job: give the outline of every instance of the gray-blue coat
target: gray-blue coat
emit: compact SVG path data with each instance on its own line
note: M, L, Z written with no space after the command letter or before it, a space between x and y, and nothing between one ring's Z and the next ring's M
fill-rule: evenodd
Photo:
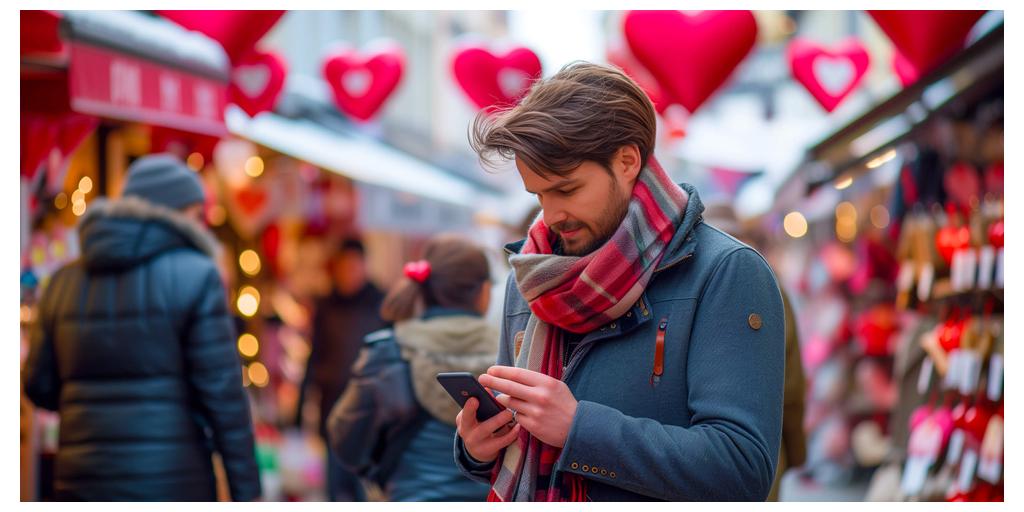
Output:
M588 499L616 501L663 500L765 500L772 486L781 438L784 356L784 321L781 295L772 270L759 253L701 220L703 206L693 186L682 184L690 198L682 224L640 300L625 316L584 336L562 376L579 405L553 477L564 471L587 477ZM513 341L516 333L524 330L530 311L510 275L506 292L503 325L497 365L513 365ZM462 471L472 478L488 481L492 464L479 464L468 457L459 435L455 438L455 458ZM660 325L664 324L664 369L660 379L653 379L656 340ZM510 252L519 252L522 241L505 247Z

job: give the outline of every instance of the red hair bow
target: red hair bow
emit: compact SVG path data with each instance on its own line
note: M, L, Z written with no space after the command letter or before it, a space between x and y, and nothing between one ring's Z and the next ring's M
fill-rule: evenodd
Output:
M404 265L403 271L405 275L411 279L421 284L425 282L430 275L431 271L431 267L428 261L424 260L420 260L418 261L409 262Z

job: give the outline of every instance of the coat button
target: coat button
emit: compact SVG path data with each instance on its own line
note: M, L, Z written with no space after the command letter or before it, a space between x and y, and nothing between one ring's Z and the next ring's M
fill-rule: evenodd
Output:
M572 470L573 469L577 469L579 468L579 464L577 462L573 462L571 465Z
M616 327L616 323L611 323L609 327L611 328L609 329L615 329Z
M612 472L610 472L609 476L614 479L615 477L616 479L616 474L613 470Z
M626 317L630 317L632 316L631 311L627 311L626 316Z
M762 321L761 316L755 313L751 313L748 317L748 323L751 328L755 330L759 330L762 326Z
M607 475L607 473L608 473L606 469L602 468L600 471L601 475Z
M583 465L582 467L582 471L585 472L589 472L589 466L587 465Z
M591 471L593 474L597 474L599 472L599 468L595 467L593 467L592 466Z

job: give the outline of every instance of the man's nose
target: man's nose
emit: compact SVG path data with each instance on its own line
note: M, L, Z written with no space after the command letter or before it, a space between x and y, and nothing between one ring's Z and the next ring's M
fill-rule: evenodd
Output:
M552 204L543 204L542 207L544 223L548 226L553 226L566 220L567 216L564 211L552 202Z

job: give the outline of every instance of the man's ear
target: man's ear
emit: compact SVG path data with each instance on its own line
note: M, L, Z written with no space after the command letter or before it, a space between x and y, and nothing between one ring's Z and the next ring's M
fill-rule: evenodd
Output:
M613 167L620 176L627 183L633 183L638 176L641 170L642 158L637 144L628 144L619 148L615 156L615 163Z

